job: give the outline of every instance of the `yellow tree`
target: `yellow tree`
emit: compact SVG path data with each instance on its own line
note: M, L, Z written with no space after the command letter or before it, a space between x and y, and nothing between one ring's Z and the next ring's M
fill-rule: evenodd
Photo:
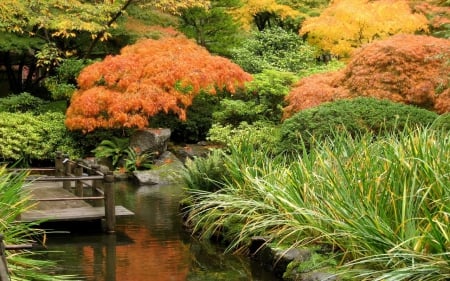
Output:
M147 126L149 118L161 112L173 112L182 120L186 119L186 110L191 104L195 96L202 92L214 94L218 90L226 90L232 93L239 87L243 87L244 83L251 80L251 76L242 70L239 66L224 58L212 55L205 49L185 37L168 37L157 40L148 39L123 48L120 55L107 57L101 62L95 63L85 68L78 77L79 90L72 96L71 103L66 114L66 125L69 129L89 132L99 128L114 128L133 127L142 128Z
M179 15L182 10L194 7L198 7L208 9L210 6L210 1L208 0L163 0L143 1L141 0L143 8L145 6L152 6L157 8L165 12L176 15Z
M278 4L275 0L243 0L241 6L233 10L232 13L243 25L246 29L250 29L254 23L261 32L264 28L273 24L273 21L279 20L283 21L289 18L294 18L300 15L300 12L290 7L290 6Z
M336 0L318 17L310 18L305 21L299 34L306 35L310 44L320 47L324 51L342 57L348 57L354 49L378 39L383 39L398 33L413 33L417 31L423 31L427 30L427 20L424 15L412 13L411 9L406 1L386 0L368 1L370 0Z

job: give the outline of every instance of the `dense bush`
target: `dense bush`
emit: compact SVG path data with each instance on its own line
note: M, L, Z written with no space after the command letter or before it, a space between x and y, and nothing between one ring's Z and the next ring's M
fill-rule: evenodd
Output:
M0 112L12 112L10 113L19 112L35 112L35 113L39 112L41 108L46 102L40 98L31 95L30 93L25 92L17 95L11 95L4 98L0 98Z
M435 121L432 125L432 128L437 129L442 129L448 131L450 131L450 113L445 113L447 114L440 115Z
M39 115L34 115L30 113L14 113L0 112L0 158L2 161L13 162L21 161L23 165L27 165L34 161L47 163L54 160L56 150L68 153L74 157L80 156L78 147L64 125L65 116L61 113L51 112Z
M356 98L354 99L345 99L323 104L319 106L301 111L285 121L282 125L281 130L281 139L280 144L281 148L287 151L309 149L313 140L322 140L328 138L341 131L345 131L352 136L356 136L362 133L371 133L375 136L403 130L407 125L413 127L416 125L422 125L427 126L433 123L438 116L436 113L415 107L393 102L386 100L380 100L372 98Z
M245 122L249 124L259 121L278 123L281 121L285 97L289 91L293 83L297 80L297 76L291 73L272 70L266 70L261 73L254 75L253 80L247 83L244 91L239 92L232 96L221 101L218 110L213 113L214 123L223 126L231 125L236 128L241 122Z
M434 111L440 114L450 111L450 82L449 78L450 66L449 62L450 52L450 41L429 36L409 35L397 35L384 40L368 44L354 53L345 68L339 71L313 75L302 79L295 85L287 97L288 105L285 109L285 116L289 117L299 111L316 106L322 103L344 98L365 97L379 98L416 106Z
M53 99L58 100L69 100L72 95L76 89L76 77L78 76L82 69L93 62L92 60L72 59L66 59L59 65L54 76L48 77L44 82L45 87L49 90Z
M252 37L248 39L244 42L242 47L234 49L232 52L233 61L238 64L246 71L250 73L260 73L265 69L269 69L292 72L296 72L314 65L315 61L315 49L307 44L303 42L302 38L296 33L284 30L278 26L273 28L267 28L260 32L255 32Z
M171 140L178 143L194 143L205 140L208 132L213 123L212 114L218 107L221 94L213 95L202 93L194 98L192 105L187 110L187 121L182 121L174 114L168 114L162 113L152 117L149 121L150 127L159 128L170 128L172 132L171 135Z

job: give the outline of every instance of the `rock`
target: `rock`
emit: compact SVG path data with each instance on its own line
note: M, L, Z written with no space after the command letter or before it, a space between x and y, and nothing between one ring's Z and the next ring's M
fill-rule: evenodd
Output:
M180 173L184 166L182 162L170 152L166 151L161 156L155 163L154 167L150 170L138 171L134 171L133 175L140 185L168 184L177 183L182 181L182 177Z
M171 135L171 130L166 128L161 128L157 129L151 128L146 129L138 130L130 137L130 146L138 149L141 153L146 152L153 152L160 156L163 153L167 150L167 145Z

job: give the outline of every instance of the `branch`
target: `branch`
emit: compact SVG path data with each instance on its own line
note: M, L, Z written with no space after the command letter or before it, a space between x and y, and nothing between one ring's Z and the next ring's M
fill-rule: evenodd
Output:
M91 54L93 49L103 35L105 34L106 30L106 29L102 31L97 33L94 39L91 43L86 53L84 54L83 59L85 59L89 58L90 54ZM107 24L106 26L109 27L118 19L133 1L134 0L128 0L123 6L110 20Z

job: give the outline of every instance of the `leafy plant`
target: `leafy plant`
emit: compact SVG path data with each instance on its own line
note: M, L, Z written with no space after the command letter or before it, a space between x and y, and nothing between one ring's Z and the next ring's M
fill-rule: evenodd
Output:
M68 101L76 90L76 79L83 68L94 62L92 60L76 59L64 59L58 66L56 69L56 74L44 80L44 84L46 88L50 91L51 95L54 100L63 100Z
M117 167L119 165L119 161L124 159L127 154L129 143L129 139L127 138L112 137L111 139L104 140L91 152L94 152L96 158L106 158L110 159L113 167Z
M31 161L39 161L50 162L54 160L56 150L63 151L71 155L71 157L80 157L80 152L78 146L65 126L64 121L65 117L63 113L57 112L47 112L43 114L37 115L29 113L14 113L0 112L0 158L4 161L10 161L15 162L20 159Z
M281 121L285 97L289 91L293 83L297 80L297 76L291 73L283 72L272 70L264 70L263 72L254 75L254 79L246 84L245 90L239 92L230 97L226 97L220 102L220 106L213 114L213 118L215 124L224 126L231 125L236 128L240 123L244 122L251 124L259 121L264 122L272 122L276 124Z
M154 154L150 152L145 152L141 153L138 148L132 147L127 147L124 151L126 155L124 159L124 166L125 170L129 172L139 170L147 169L151 169L153 164Z

